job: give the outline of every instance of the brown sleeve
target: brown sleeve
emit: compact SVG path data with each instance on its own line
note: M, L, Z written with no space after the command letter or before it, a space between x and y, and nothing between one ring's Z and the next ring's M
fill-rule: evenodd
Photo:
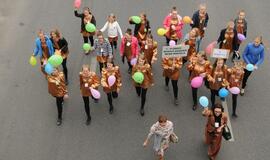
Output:
M211 110L207 109L206 109L202 111L202 115L206 117L207 117L211 115Z
M101 84L101 86L104 82L105 83L108 85L106 81L107 80L106 76L106 72L107 72L103 67L102 71ZM103 87L104 87L104 86L103 85Z
M119 90L122 85L121 78L120 70L118 66L116 66L116 71L117 69L116 73L117 83L117 87Z
M81 90L83 83L83 79L82 81L83 77L82 79L82 74L81 71L79 75L80 84L80 88Z
M100 84L100 82L99 78L95 73L94 76L92 78L92 83L91 87L93 88L97 88Z
M153 84L154 83L153 74L151 68L149 64L146 64L147 70L147 75L149 78L150 83Z

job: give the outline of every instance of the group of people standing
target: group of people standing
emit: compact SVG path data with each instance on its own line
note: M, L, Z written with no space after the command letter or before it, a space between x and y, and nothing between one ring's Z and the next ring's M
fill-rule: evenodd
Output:
M222 131L227 122L227 118L220 103L216 103L215 99L220 89L224 87L228 88L235 87L241 88L241 95L244 95L244 91L248 78L252 72L245 69L245 64L252 64L256 70L264 60L264 48L261 36L255 38L253 42L249 43L246 47L242 55L244 61L235 61L235 58L241 59L239 49L241 42L236 35L240 33L247 36L247 22L245 18L245 13L242 9L235 21L229 21L227 27L221 30L217 43L220 49L228 49L234 63L234 67L228 67L225 59L217 58L212 66L205 52L200 49L200 44L205 35L209 19L205 4L201 4L198 10L193 14L191 24L190 22L191 29L184 37L182 31L184 25L182 17L179 14L176 7L172 7L171 11L165 18L163 22L163 27L167 30L165 35L167 46L171 41L183 45L189 45L189 49L186 57L162 58L161 65L165 82L165 90L169 92L169 82L171 81L173 90L175 106L179 104L178 93L178 81L180 77L181 68L186 64L187 71L189 72L189 81L196 77L200 76L204 79L206 88L209 88L211 97L211 109L205 108L203 112L204 116L208 117L206 128L206 143L209 144L208 154L210 159L215 159L221 144ZM96 73L90 69L89 65L84 64L79 74L79 83L86 114L86 125L90 124L91 118L89 102L91 97L97 104L99 99L95 94L101 85L106 94L109 105L109 112L111 115L114 111L113 99L117 98L122 84L121 75L119 66L115 64L114 60L118 45L118 37L120 36L121 41L119 50L122 62L127 61L128 67L127 72L132 77L139 72L144 76L142 83L138 83L135 79L131 79L138 97L141 97L140 115L144 117L144 110L146 99L146 95L149 88L154 85L154 78L152 68L153 64L157 61L158 53L158 44L154 39L151 31L150 22L145 13L140 13L140 23L134 22L132 18L128 19L129 24L135 25L133 34L132 29L127 28L125 33L123 34L120 26L114 14L110 14L106 23L101 29L95 32L89 32L84 28L89 22L96 26L96 19L89 8L85 7L82 14L77 12L79 8L75 8L74 15L81 19L81 31L84 43L90 43L92 47L90 51L86 51L84 54L95 53L99 68L100 74ZM39 30L33 56L40 56L41 70L47 79L49 93L56 98L58 113L57 125L62 125L62 112L64 99L68 98L67 86L69 83L68 79L67 58L69 54L68 43L58 30L52 30L49 37L41 30ZM164 151L168 146L170 135L173 131L171 122L167 120L166 116L160 116L159 121L152 127L149 135L144 144L146 146L150 137L159 129L166 131L166 134L161 134L166 138L160 140L166 140L156 150L160 160L164 160ZM58 67L54 68L53 73L48 74L43 70L49 58L54 54L60 54L63 58L62 66L64 71L62 73ZM198 107L197 93L199 88L191 87L193 102L192 109L195 111ZM236 111L237 101L237 94L232 94L233 104L233 111L232 116L237 117ZM110 77L114 77L114 82L112 85L109 81ZM106 39L103 33L106 30L108 34Z

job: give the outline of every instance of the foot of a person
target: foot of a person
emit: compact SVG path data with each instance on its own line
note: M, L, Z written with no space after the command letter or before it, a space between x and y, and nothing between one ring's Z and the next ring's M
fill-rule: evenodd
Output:
M59 118L57 121L57 126L60 126L62 123L62 119Z
M91 116L89 116L86 121L86 124L87 126L90 125L91 121Z
M145 112L144 114L144 109L142 107L140 110L140 115L143 116L144 116Z
M174 100L174 104L177 105L179 104L178 98L175 98Z
M192 109L194 112L197 108L197 105L193 105Z
M130 67L128 70L129 75L130 73L131 75L131 71L132 71Z
M114 107L112 106L110 106L109 113L112 114L113 114Z
M169 91L169 86L165 85L165 91Z
M68 78L65 82L66 85L70 84L69 83Z
M235 112L234 114L233 112L232 117L237 118L238 116Z
M243 96L244 94L244 89L241 89L240 91L240 95Z

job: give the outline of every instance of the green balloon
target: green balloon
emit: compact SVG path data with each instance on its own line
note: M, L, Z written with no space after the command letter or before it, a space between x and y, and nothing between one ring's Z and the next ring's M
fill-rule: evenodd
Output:
M91 23L87 23L85 26L86 31L91 32L91 33L96 31L96 29L95 25Z
M134 23L139 24L141 23L141 18L138 16L132 16L131 18Z
M144 76L142 72L138 72L134 73L134 75L132 77L135 82L140 84L143 83L144 79Z
M88 43L84 43L83 46L83 50L88 51L91 49L91 45Z
M62 56L60 55L52 55L48 60L48 61L53 67L57 67L62 64L63 60Z

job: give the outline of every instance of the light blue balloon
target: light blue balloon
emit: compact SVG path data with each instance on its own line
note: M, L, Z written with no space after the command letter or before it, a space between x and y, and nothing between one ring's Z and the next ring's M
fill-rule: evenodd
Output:
M50 75L52 73L53 73L54 68L53 67L50 63L47 63L45 66L45 72Z
M246 69L249 71L253 71L254 69L254 65L250 64L247 64Z
M209 103L208 98L206 96L202 96L199 98L199 102L202 107L207 107Z
M229 95L229 91L225 88L223 88L219 90L219 96L222 98L224 98L228 96Z

